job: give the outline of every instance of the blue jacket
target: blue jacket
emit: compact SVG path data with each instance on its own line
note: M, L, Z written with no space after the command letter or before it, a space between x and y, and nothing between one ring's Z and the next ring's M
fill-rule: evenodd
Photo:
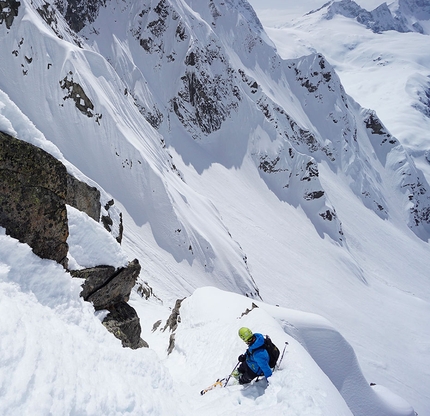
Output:
M248 347L245 355L246 357L246 362L249 367L253 371L258 375L263 375L267 378L272 375L272 371L269 365L269 355L266 349L262 348L265 340L263 335L259 333L254 333L255 339L254 343Z

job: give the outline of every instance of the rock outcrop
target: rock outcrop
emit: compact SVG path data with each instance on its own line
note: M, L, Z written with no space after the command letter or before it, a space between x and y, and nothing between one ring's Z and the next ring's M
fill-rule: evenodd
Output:
M135 284L141 269L139 262L135 258L127 267L116 269L111 266L100 266L71 272L72 276L85 279L81 296L87 301L91 302L96 310L107 310L110 312L103 321L103 325L119 339L121 340L124 347L129 347L135 349L149 345L140 338L141 330L140 321L136 312L131 306L127 304L131 291Z
M68 173L65 166L49 153L29 143L16 139L5 133L0 132L0 226L5 228L7 234L23 243L27 243L39 257L53 260L68 268L68 247L67 240L69 233L66 204L72 206L86 214L98 222L101 218L100 190L76 179ZM117 269L111 266L102 266L71 272L72 276L86 279L81 296L87 301L91 302L96 310L104 309L110 311L103 323L109 331L122 341L124 347L136 348L148 346L140 337L141 330L139 317L134 309L126 303L139 275L141 267L138 261L134 260L126 267ZM120 242L122 235L122 224L120 220L120 231L116 241ZM113 199L107 206L113 206Z
M182 303L185 298L181 299L177 299L174 307L171 314L167 320L163 329L163 333L167 329L169 329L171 333L169 340L169 344L167 349L168 355L174 350L175 346L175 333L178 326L181 321L180 312L180 308Z
M7 234L30 246L38 256L56 261L67 268L68 264L67 254L68 250L67 238L69 233L68 228L66 204L70 205L86 213L95 220L99 221L101 208L99 190L80 181L69 174L63 164L47 152L29 143L22 141L0 132L0 225L6 228Z
M0 1L0 24L2 24L4 20L6 25L7 29L10 29L13 23L14 19L14 18L18 16L18 12L19 6L22 4L18 1L14 0L2 0L4 1Z
M0 225L6 229L7 234L32 247L34 253L43 258L55 260L66 268L68 264L67 254L68 250L67 238L69 233L68 229L66 205L67 189L67 172L65 166L51 155L39 148L0 132Z

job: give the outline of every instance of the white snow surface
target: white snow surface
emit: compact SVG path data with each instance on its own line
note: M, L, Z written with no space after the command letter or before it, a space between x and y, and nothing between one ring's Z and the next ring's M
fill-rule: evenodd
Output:
M40 259L32 253L30 248L5 235L5 230L0 227L0 304L2 320L1 334L0 413L10 415L45 414L74 415L124 414L141 415L216 415L231 414L328 415L413 416L413 409L405 400L382 386L371 388L363 375L352 347L329 321L317 315L270 305L236 294L209 287L198 289L182 302L181 322L175 334L176 347L170 356L166 353L170 332L161 330L170 312L169 307L155 298L145 302L135 291L130 302L142 318L142 337L149 342L151 348L134 351L124 348L100 323L104 316L103 312L94 313L92 306L79 298L81 280L73 278L54 262ZM288 342L281 368L271 377L269 385L263 380L246 388L237 385L209 392L200 397L200 390L231 371L236 363L236 358L246 348L236 333L241 326L247 326L258 332L268 333L281 349ZM103 263L122 266L127 256L111 235L99 224L73 208L68 207L70 257L75 266L88 267ZM288 299L276 289L282 282L270 278L270 285L265 287L269 297L277 300ZM9 112L10 133L25 119L13 106L14 112ZM290 258L290 273L300 278L301 267ZM413 296L410 300L426 310L429 306ZM335 310L344 310L337 290ZM163 321L160 329L153 331L152 326L158 319ZM368 330L356 326L355 331L357 338ZM346 260L339 252L337 268ZM365 296L358 295L357 299L362 309ZM356 277L354 287L366 287ZM11 104L3 94L2 100L4 107ZM315 300L320 296L309 291L307 295ZM27 130L35 129L27 119ZM384 329L376 323L379 332ZM39 131L35 137L43 137Z
M169 331L151 331L151 321L167 318L168 309L156 301L144 302L135 292L131 303L145 320L143 335L151 343L151 348L134 351L122 348L119 342L104 329L100 322L104 312L94 313L92 306L79 298L81 279L73 279L57 263L36 257L29 247L5 235L5 230L0 227L0 310L2 317L1 335L0 412L5 415L126 415L211 415L234 414L324 415L352 415L351 410L370 415L413 415L413 410L404 400L388 391L371 389L362 375L352 348L328 321L318 316L257 302L258 307L244 315L247 308L252 309L252 301L246 297L209 287L199 289L182 303L181 322L176 333L176 348L170 356L165 355ZM255 331L263 328L281 348L286 345L284 358L279 368L270 379L269 386L264 379L245 388L238 385L208 392L203 398L199 392L214 381L214 377L228 374L236 363L235 356L243 352L244 345L237 335L239 326L249 326ZM81 231L92 232L100 237L92 240L107 250L106 238L94 231L95 223L80 222Z
M94 50L80 50L67 39L59 40L26 8L17 33L25 41L20 45L2 29L0 39L7 53L19 49L19 58L28 72L21 83L6 82L18 74L10 58L0 65L0 130L43 148L63 162L71 173L101 190L103 202L113 195L124 216L125 232L122 248L100 225L68 206L70 259L75 268L104 264L120 266L137 257L142 265L141 280L149 283L156 295L145 301L134 291L130 303L140 315L143 337L151 347L134 351L126 349L101 324L104 313L95 314L92 306L79 298L81 281L74 279L55 263L37 258L28 247L11 238L0 227L0 414L11 415L224 415L231 414L403 416L430 414L430 288L426 272L430 267L429 244L415 236L401 220L401 208L385 221L363 205L351 188L352 177L333 170L326 162L319 163L320 179L342 223L346 243L342 246L326 235L320 236L302 208L279 199L260 178L242 143L215 147L211 142L201 147L177 134L169 150L158 146L162 138L139 114L132 100L124 97L124 85L108 62ZM374 109L428 175L423 157L427 122L409 109L411 101L398 81L410 80L412 89L428 73L425 36L405 33L411 44L398 49L399 33L376 35L342 18L319 22L315 16L266 30L284 58L295 58L318 50L335 66L348 93L364 106ZM200 390L231 371L244 347L236 333L241 325L271 336L279 347L289 342L281 369L273 374L268 387L263 380L245 389L237 385L200 395ZM38 86L63 79L68 70L103 107L93 110L104 114L100 128L93 119L85 119L55 88L47 99L38 99ZM170 332L161 330L177 298L184 298L173 354L166 355ZM120 62L133 74L147 103L157 100L145 88L145 80L131 61ZM24 54L48 58L53 65L47 68L43 59L25 63ZM46 32L35 54L28 40L37 38ZM260 126L254 137L268 142L271 138ZM241 126L230 123L230 137L240 136ZM408 123L398 120L398 111L409 111ZM389 87L389 105L377 92ZM385 58L393 71L376 65ZM152 331L153 323L162 319L160 329ZM391 42L390 52L377 52ZM243 114L236 120L252 123ZM401 132L415 130L411 138ZM242 316L255 303L259 307ZM264 301L255 296L255 285ZM118 39L116 47L127 49Z

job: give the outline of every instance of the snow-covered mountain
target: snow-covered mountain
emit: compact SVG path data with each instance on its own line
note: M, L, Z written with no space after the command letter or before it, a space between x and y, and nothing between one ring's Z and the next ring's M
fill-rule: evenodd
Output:
M352 0L342 0L340 1L330 1L315 11L309 12L309 14L315 13L324 10L325 18L330 20L336 15L340 15L350 18L354 18L358 23L362 24L376 33L380 33L384 31L394 30L402 33L409 32L416 32L428 35L428 21L430 18L430 3L425 1L403 0L398 0L392 3L388 7L387 3L383 3L370 12Z
M250 297L269 315L248 314L245 324L261 331L272 329L279 342L298 340L296 360L310 360L304 376L316 376L328 401L314 399L319 387L290 384L286 379L300 380L300 366L292 373L281 372L263 395L252 390L245 410L284 412L290 405L301 415L308 401L298 397L290 404L290 392L310 391L309 414L412 415L412 409L389 391L370 389L347 343L329 323L290 311L277 312L269 303L327 316L351 343L368 368L381 369L381 379L399 395L407 384L406 398L424 408L427 402L422 390L422 364L416 357L427 334L429 287L423 272L428 266L430 186L406 148L387 129L374 111L363 108L347 94L334 68L320 52L283 60L247 1L117 0L96 2L24 0L1 3L0 129L21 139L36 143L59 159L82 180L98 185L105 199L113 197L124 218L123 252L142 263L141 279L151 286L156 296L145 302L135 293L132 305L139 313L146 338L158 353L162 363L145 351L133 356L151 362L152 373L172 373L154 378L166 382L166 390L175 385L174 399L162 405L156 395L153 404L156 414L172 414L174 400L181 402L176 414L207 411L211 415L230 411L228 393L218 393L218 409L209 398L202 406L193 401L191 392L198 383L206 384L218 372L227 373L241 346L226 340L237 335L236 316L251 306ZM39 262L8 237L2 235L2 271L5 300L37 291L23 282L15 255L40 268ZM70 211L71 234L69 256L74 267L88 266L92 256L95 265L106 257L98 253L88 257L86 226ZM168 335L150 329L157 316L161 318L177 298L193 295L185 301L175 339L177 349L167 358ZM60 320L89 309L66 299L63 304L38 299L38 293L21 315L25 320L34 308L42 320L47 306L49 319L57 320L50 310L66 308ZM124 357L133 376L123 382L133 384L133 405L111 403L103 412L139 414L139 384L130 366L132 353L114 352ZM5 409L12 413L28 409L34 397L12 401L9 389ZM333 344L340 341L337 356L344 357L338 368L320 346ZM17 357L8 368L19 381L24 376L14 366L21 361ZM389 369L408 348L409 354L397 370ZM84 407L69 402L64 411L80 413ZM92 327L95 320L86 315L81 324ZM137 374L147 382L150 377L140 369ZM227 292L206 289L194 290L212 285ZM216 332L214 345L201 340L211 337ZM102 393L90 405L101 406ZM8 296L14 283L22 289ZM52 265L46 274L60 274ZM183 387L191 376L193 389ZM224 310L219 320L209 317ZM23 269L24 281L29 277L29 269ZM38 343L35 350L41 352L45 344ZM64 384L64 380L54 376L54 382ZM35 396L43 381L31 391ZM124 261L119 253L113 263ZM97 410L86 409L87 414L97 414ZM410 346L411 337L420 341ZM379 355L391 351L385 360ZM143 387L151 395L151 386Z

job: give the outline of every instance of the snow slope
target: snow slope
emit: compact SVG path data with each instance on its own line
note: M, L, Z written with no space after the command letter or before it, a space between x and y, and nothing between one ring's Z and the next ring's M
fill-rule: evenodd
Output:
M47 414L70 415L129 414L133 415L252 414L351 415L350 408L356 414L379 415L413 415L412 408L398 397L374 391L363 378L351 347L331 325L321 317L258 303L258 307L245 316L239 316L253 303L248 298L209 287L198 290L183 302L181 309L181 324L176 333L176 348L168 358L165 352L168 333L149 331L149 325L145 326L144 336L151 342L151 349L127 350L99 324L104 312L95 315L92 306L79 298L80 280L71 278L60 266L51 261L38 259L29 248L4 234L4 229L0 229L0 308L2 315L8 317L1 326L1 342L2 350L0 380L0 412L8 415ZM266 329L279 346L289 343L281 367L271 378L269 385L263 380L245 389L235 386L213 391L201 397L199 393L202 387L213 383L215 375L228 374L244 347L236 333L241 325ZM135 293L131 303L146 320L164 318L169 311L157 301L144 301ZM91 224L78 221L71 230L71 249L75 250L74 239L84 241L84 235L98 226L93 220ZM106 232L96 240L101 253L109 248L104 241L110 235ZM322 372L328 365L327 375Z
M376 415L413 415L412 408L404 400L381 387L379 391L370 388L363 376L351 347L329 322L318 316L256 302L259 307L244 317L240 315L253 306L249 298L208 288L196 291L182 303L180 324L176 333L176 348L169 357L166 352L170 333L151 328L156 321L168 319L169 307L155 297L146 302L135 292L130 302L142 318L143 336L150 344L150 350L133 351L124 349L100 324L103 314L95 316L92 307L78 298L80 282L72 279L55 263L37 258L28 247L2 234L1 239L1 299L2 315L12 319L2 326L2 347L3 355L1 389L3 399L1 411L5 414L105 414L242 414L247 413L266 414L270 412L277 414L348 415L351 409L355 414ZM228 373L235 364L235 357L243 351L244 346L236 335L238 327L243 325L269 333L280 347L288 340L289 345L281 370L274 375L269 387L257 385L245 390L238 386L209 393L202 398L198 392L217 377ZM110 254L109 262L115 265L123 264L125 253L119 250L113 237L97 223L69 207L68 212L70 228L70 254L77 265L92 266L106 261L106 253ZM12 108L7 124L4 117L2 127L20 124L21 130L35 131L30 122ZM285 297L272 293L270 298L285 301ZM12 104L3 97L3 111ZM18 332L20 349L16 349L17 326L21 328ZM356 334L362 336L366 331L355 329ZM91 379L90 387L81 380ZM276 280L271 280L271 286L277 286ZM357 296L362 305L364 296ZM345 313L344 305L337 306ZM170 260L170 267L174 268L174 261ZM47 398L41 403L40 395ZM142 279L149 277L144 272Z
M330 20L323 18L328 9L324 8L317 13L307 14L308 11L319 9L324 3L313 1L306 10L302 8L299 13L282 18L282 12L274 14L257 0L251 1L265 23L268 34L275 43L279 53L286 59L300 56L315 51L322 53L335 68L347 92L364 107L374 109L388 129L407 149L427 178L430 176L430 165L426 157L428 153L428 133L430 126L426 94L429 88L430 64L428 50L430 43L430 36L417 33L401 33L393 31L374 33L356 21L339 15ZM373 0L369 2L359 1L355 3L371 11L382 3ZM289 10L286 6L277 5L281 8Z

